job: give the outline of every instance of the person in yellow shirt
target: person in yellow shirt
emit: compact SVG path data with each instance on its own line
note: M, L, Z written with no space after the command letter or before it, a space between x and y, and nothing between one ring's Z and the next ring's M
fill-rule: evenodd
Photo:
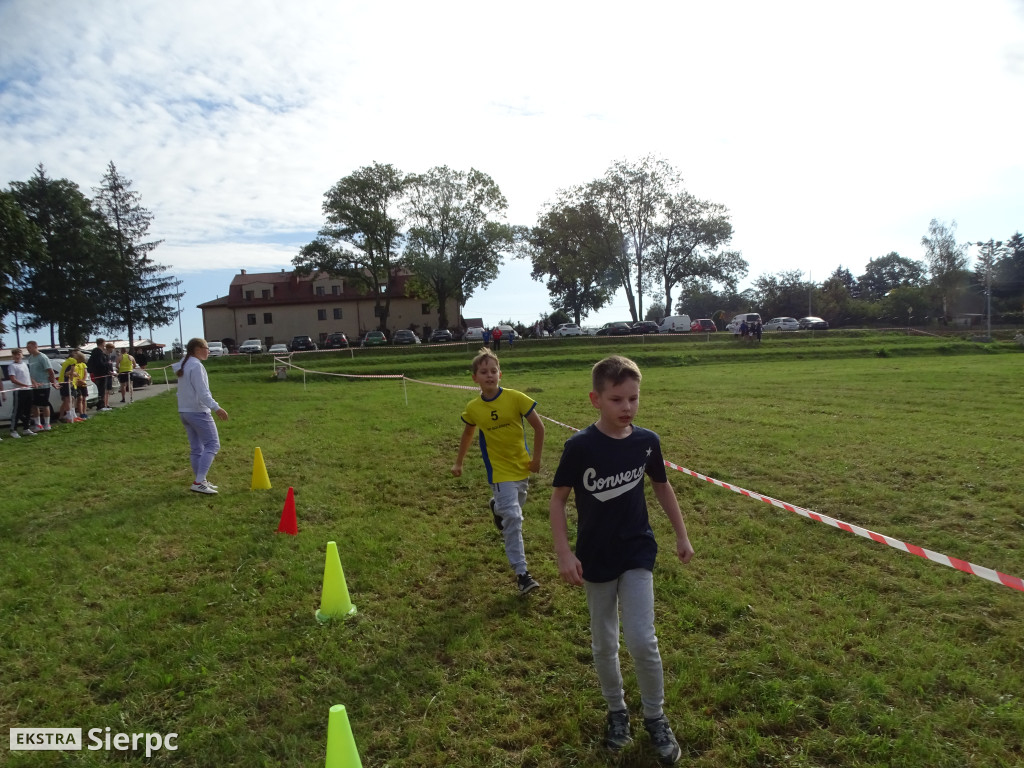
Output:
M499 360L492 350L483 347L472 362L473 380L480 388L480 394L467 405L461 416L464 428L452 474L461 477L463 464L475 431L479 428L479 444L492 494L490 505L495 524L503 536L507 558L515 573L520 594L525 595L540 586L528 571L522 534L522 507L526 500L530 474L539 472L545 429L536 409L537 403L525 393L500 387L501 373ZM524 421L529 423L534 433L532 456L526 444Z
M135 358L126 351L120 354L117 362L118 370L118 377L120 384L121 403L126 402L125 397L126 392L132 396L131 402L133 402L133 390L131 380L131 372L135 366Z

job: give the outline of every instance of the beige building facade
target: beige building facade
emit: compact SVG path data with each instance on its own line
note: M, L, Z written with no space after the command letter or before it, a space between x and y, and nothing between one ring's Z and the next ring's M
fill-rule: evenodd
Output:
M303 276L290 272L252 273L242 270L231 280L228 295L199 305L203 315L204 339L225 340L233 347L249 339L260 339L268 347L275 343L288 343L294 336L308 335L319 345L331 332L342 331L352 340L367 331L380 327L375 298L355 289L350 280L321 273ZM390 309L386 325L390 335L397 329L410 328L422 337L426 329L437 329L438 309L418 298L405 296L409 275L401 274L392 279L389 289L391 293ZM453 300L447 306L447 317L452 328L461 325L458 303Z

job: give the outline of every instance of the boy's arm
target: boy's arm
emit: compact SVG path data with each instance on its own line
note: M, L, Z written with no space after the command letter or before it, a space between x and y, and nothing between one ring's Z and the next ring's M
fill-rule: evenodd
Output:
M695 553L689 540L684 520L672 485L668 481L661 483L652 481L652 487L659 502L666 513L676 534L676 554L682 563L688 563Z
M453 476L457 477L461 476L463 463L465 457L467 453L475 431L475 426L470 424L466 424L461 438L456 460L451 470Z
M542 420L537 413L536 408L532 409L527 417L528 422L534 430L534 435L533 450L530 463L529 468L532 473L536 473L540 471L543 445L545 430Z
M549 518L560 575L567 583L579 586L583 586L582 565L570 547L568 536L568 527L565 508L568 497L572 489L567 486L555 486L549 505Z

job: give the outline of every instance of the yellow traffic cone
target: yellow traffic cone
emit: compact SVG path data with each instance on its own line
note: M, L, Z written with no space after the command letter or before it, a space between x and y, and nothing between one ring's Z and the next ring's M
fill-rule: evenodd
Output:
M330 541L327 545L327 549L323 581L320 609L316 612L316 616L319 621L324 622L334 618L346 618L356 613L356 607L351 603L338 553L336 542Z
M251 484L251 490L260 489L269 489L272 487L267 472L260 448L255 447L254 463Z
M345 705L335 705L330 708L329 715L326 758L325 768L362 768L360 758L354 740L346 710Z

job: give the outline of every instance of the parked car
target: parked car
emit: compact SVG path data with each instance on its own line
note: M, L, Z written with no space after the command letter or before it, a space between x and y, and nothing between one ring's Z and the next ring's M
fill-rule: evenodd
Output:
M813 330L827 330L829 326L828 322L819 317L809 316L799 319L799 329L804 330L810 329Z
M293 337L290 344L290 348L292 352L301 351L315 351L319 348L313 341L311 337L307 335L298 335Z
M717 328L714 322L710 319L698 319L691 322L690 328L691 332L717 332Z
M501 324L495 327L501 330L502 334L501 339L504 341L514 340L519 338L519 335L517 334L512 326L505 324Z
M287 355L289 352L287 345L282 343L276 343L271 346L268 350L269 354L280 355Z
M386 337L382 331L374 330L366 333L366 334L362 341L361 346L365 347L386 345L387 341Z
M483 338L483 333L484 329L481 327L473 326L468 328L467 328L463 338L466 341L481 341Z
M592 326L584 326L582 330L583 330L584 335L593 336L597 335L599 328Z
M596 333L596 335L630 335L633 333L631 325L626 322L610 322L604 324Z
M264 344L258 339L249 339L239 346L239 353L244 354L258 354L264 352Z
M447 329L439 328L432 332L429 338L429 343L444 343L453 341L453 334Z
M799 322L796 318L790 317L777 317L771 319L763 325L763 330L768 331L794 331L799 330L800 326Z
M743 313L735 315L731 321L726 325L726 330L735 335L740 333L741 326L745 321L748 327L758 322L762 322L759 313Z
M208 341L207 345L209 349L209 356L212 357L228 355L228 351L221 341Z
M640 334L659 333L660 329L659 324L653 321L648 320L644 321L640 321L632 325L632 332L635 334Z
M420 344L421 342L420 338L410 329L400 329L395 332L392 340L392 344L397 345L409 345Z
M664 333L674 333L685 332L691 330L691 321L689 315L677 315L675 316L668 316L664 318L658 326L659 332Z
M340 349L349 347L349 342L347 336L342 332L332 332L326 336L322 344L323 349Z
M562 323L556 328L553 335L557 337L579 336L584 335L583 329L575 323Z
M133 389L144 387L150 385L152 382L152 377L147 371L136 365L134 369L130 373L131 385Z

